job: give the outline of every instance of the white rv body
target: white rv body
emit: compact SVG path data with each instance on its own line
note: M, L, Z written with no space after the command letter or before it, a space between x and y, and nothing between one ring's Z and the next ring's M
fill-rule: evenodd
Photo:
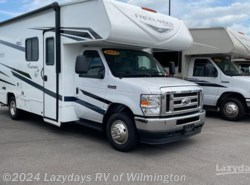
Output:
M199 84L204 89L204 105L207 109L220 110L225 119L232 120L238 120L242 118L244 114L249 112L250 104L250 90L249 86L250 80L249 76L243 76L240 71L230 60L234 58L246 58L250 56L250 37L237 32L229 28L201 28L197 29L189 29L194 40L194 43L192 47L182 53L179 67L176 76Z
M204 122L204 114L201 101L201 90L196 84L177 79L161 77L156 79L152 77L128 78L119 78L114 76L110 70L110 66L106 60L104 52L108 55L120 55L118 49L127 49L137 51L142 51L149 48L168 51L188 49L192 44L192 38L188 30L182 21L159 13L154 13L141 8L112 0L84 0L60 5L55 3L40 9L10 20L0 23L0 103L10 106L10 98L15 96L17 109L24 110L44 117L44 121L59 126L63 123L75 121L83 122L88 121L94 124L89 126L103 128L113 112L131 111L136 128L146 132L159 132L180 131L180 137L187 137L182 134L184 127L191 124L191 131L198 134ZM196 107L189 108L188 104L178 105L182 111L162 112L153 116L146 116L142 110L140 103L143 94L158 94L163 98L168 93L176 93L180 94L184 92L196 93L195 102L191 103ZM91 53L92 51L99 56L98 60L102 62L104 73L102 78L86 78L76 73L76 58L86 52ZM168 138L162 137L160 142L166 142ZM183 94L179 99L190 99ZM178 120L185 120L181 124L177 124ZM103 50L110 47L111 50ZM157 143L157 139L151 141Z

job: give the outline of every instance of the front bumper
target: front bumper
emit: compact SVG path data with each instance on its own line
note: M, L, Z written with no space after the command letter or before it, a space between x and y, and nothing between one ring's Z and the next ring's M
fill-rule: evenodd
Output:
M151 118L135 117L135 122L140 136L140 140L142 143L155 144L162 144L172 142L192 136L197 134L200 133L205 121L205 110L202 110L202 111L188 115L171 117L167 118Z

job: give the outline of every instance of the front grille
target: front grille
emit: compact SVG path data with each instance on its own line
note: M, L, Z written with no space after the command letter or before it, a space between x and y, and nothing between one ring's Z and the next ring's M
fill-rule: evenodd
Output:
M180 114L194 111L200 108L201 95L201 91L193 91L191 92L167 92L166 95L166 104L165 110L166 114Z
M192 122L197 121L199 120L199 116L197 116L195 117L189 118L177 120L177 125L180 125Z
M194 106L189 106L177 108L174 108L174 111L180 111L188 109L192 109L197 108L197 105L192 105Z

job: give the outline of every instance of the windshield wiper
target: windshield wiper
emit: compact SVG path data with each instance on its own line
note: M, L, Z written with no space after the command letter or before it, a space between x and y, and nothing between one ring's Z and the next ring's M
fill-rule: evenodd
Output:
M124 77L131 77L132 76L131 72L127 71L125 72L119 72L115 73L115 76L120 78L120 79Z
M231 72L226 72L225 74L229 76L243 76L243 74Z
M164 74L160 74L158 73L160 72L156 71L152 73L151 76L152 77L165 77L165 75Z

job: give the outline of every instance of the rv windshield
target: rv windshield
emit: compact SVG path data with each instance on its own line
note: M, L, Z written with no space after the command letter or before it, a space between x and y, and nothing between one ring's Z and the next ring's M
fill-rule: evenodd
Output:
M225 57L221 58L213 58L213 60L216 64L221 70L225 75L230 76L242 76L243 74L241 70L231 61L230 57Z
M154 57L150 54L142 51L138 51L121 49L103 49L103 53L109 66L111 71L114 76L122 78L127 77L162 77L166 76L166 74L163 68Z

